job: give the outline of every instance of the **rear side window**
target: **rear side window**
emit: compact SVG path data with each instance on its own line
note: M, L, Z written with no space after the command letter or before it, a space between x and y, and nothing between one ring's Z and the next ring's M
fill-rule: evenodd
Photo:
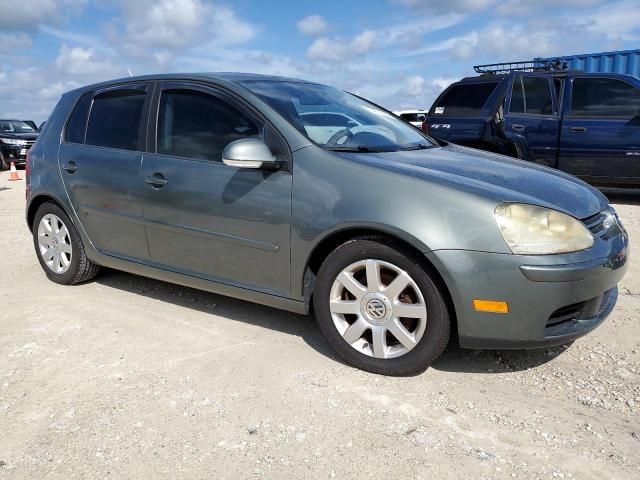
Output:
M484 82L475 84L459 84L452 87L445 93L435 106L432 114L439 115L462 116L473 116L478 115L497 86L499 82Z
M161 154L220 162L222 158L222 152L226 145L236 140L259 135L259 129L246 115L218 97L198 91L177 89L164 91L161 97L158 127L157 151Z
M618 117L631 118L640 115L640 89L620 80L603 78L576 78L573 82L573 87L571 99L571 114L579 116Z
M84 143L84 138L86 129L87 119L92 99L92 94L90 93L82 96L76 105L66 127L64 141L72 143Z
M522 113L542 115L549 115L553 114L552 94L548 79L540 77L530 77L516 76L513 83L510 109L510 113Z
M86 132L86 144L105 147L128 150L136 150L138 146L138 139L140 124L146 93L140 90L114 90L95 96L93 100Z

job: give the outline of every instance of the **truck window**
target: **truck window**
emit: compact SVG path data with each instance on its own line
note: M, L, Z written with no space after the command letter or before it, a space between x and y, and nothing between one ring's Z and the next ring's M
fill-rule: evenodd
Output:
M640 115L640 89L620 80L605 78L576 78L573 82L571 102L571 115L578 116L617 117L632 118Z
M521 113L543 115L549 115L553 114L552 94L549 82L547 78L539 77L530 77L516 76L513 83L510 109L510 113Z
M452 87L446 92L433 108L432 115L465 116L474 116L478 115L497 86L499 82L484 82L473 84L459 84Z

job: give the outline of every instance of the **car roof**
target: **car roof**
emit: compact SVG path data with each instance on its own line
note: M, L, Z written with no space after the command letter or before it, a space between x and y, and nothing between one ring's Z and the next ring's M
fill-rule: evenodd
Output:
M100 89L125 83L131 83L149 81L176 80L210 80L240 84L251 81L303 83L312 84L318 84L318 83L300 79L280 76L249 73L231 72L205 72L201 73L169 73L124 77L84 86L73 91L80 91Z

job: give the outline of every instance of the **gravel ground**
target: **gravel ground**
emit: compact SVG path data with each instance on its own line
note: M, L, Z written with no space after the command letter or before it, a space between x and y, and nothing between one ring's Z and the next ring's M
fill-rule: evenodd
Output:
M47 281L35 257L29 233L23 220L24 182L7 182L8 173L0 174L3 263L0 280L0 478L315 478L515 478L640 479L640 278L635 260L623 281L618 306L604 326L570 346L530 351L466 351L453 346L424 375L408 378L387 378L358 371L339 362L326 345L313 319L115 271L104 271L93 283L67 288ZM639 195L617 193L612 196L635 244L640 236Z

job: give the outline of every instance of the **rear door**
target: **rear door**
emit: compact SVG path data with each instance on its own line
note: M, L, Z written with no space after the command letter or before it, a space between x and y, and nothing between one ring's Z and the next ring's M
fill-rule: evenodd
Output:
M560 123L558 112L557 100L552 79L546 76L524 75L517 75L512 78L510 100L505 117L505 127L507 136L518 148L520 156L526 159L543 165L556 166Z
M277 171L235 168L222 163L222 152L225 146L239 138L262 137L275 155L290 160L288 148L280 136L248 106L223 92L211 87L179 82L165 82L154 105L158 117L151 120L156 132L151 148L152 153L145 154L142 167L142 177L144 184L144 212L152 265L168 270L280 296L289 296L290 232L292 179L289 166Z
M140 169L147 123L141 121L150 98L148 91L151 85L143 83L116 87L85 94L79 99L66 126L58 158L61 173L70 202L92 244L102 253L136 261L147 262L149 258L142 212Z
M623 181L640 177L640 89L628 81L618 78L590 76L573 77L568 86L569 91L565 103L565 112L560 144L560 168L573 174L595 181L609 179Z

